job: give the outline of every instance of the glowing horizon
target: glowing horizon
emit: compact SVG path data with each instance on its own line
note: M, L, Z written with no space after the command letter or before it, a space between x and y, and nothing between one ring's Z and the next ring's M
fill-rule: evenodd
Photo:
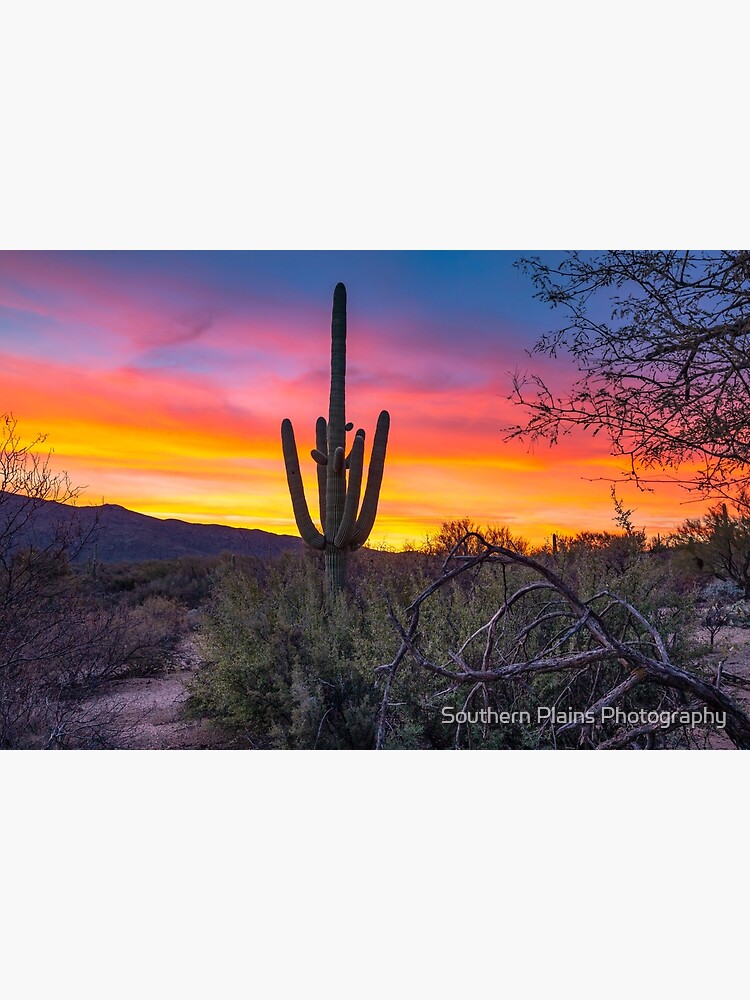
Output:
M378 517L369 544L397 546L422 540L445 521L466 516L479 525L503 524L537 544L557 534L614 528L609 479L618 479L619 465L600 438L576 434L552 449L505 441L504 428L522 417L507 399L513 369L542 370L562 385L575 377L570 368L526 356L537 337L554 326L555 317L533 300L531 290L512 267L513 253L424 253L0 253L0 412L13 412L24 440L43 432L56 469L86 488L82 502L119 504L145 514L296 534L281 453L279 427L285 416L293 420L310 510L318 512L314 465L309 456L316 418L327 410L331 295L337 280L344 280L349 290L347 417L367 431L369 445L380 408L391 411L392 425ZM665 532L696 511L690 497L673 484L645 494L623 482L617 493L648 533Z

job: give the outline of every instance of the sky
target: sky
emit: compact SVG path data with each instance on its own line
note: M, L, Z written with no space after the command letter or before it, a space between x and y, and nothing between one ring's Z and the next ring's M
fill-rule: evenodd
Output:
M539 372L563 389L576 375L569 362L528 356L537 337L555 327L556 314L534 299L532 283L513 264L524 254L509 251L339 252L192 251L0 252L0 413L12 412L25 439L43 432L55 471L66 471L74 484L84 487L81 503L116 503L146 514L296 534L281 452L280 423L287 416L293 421L310 510L317 511L314 461L315 420L329 408L331 293L340 280L348 287L347 416L372 439L379 410L391 412L391 428L381 498L370 544L395 546L422 541L446 520L467 516L479 525L504 524L534 542L584 529L614 529L610 479L619 477L620 463L608 454L606 441L581 432L553 447L506 440L506 428L524 415L509 399L513 371ZM617 489L639 528L663 533L697 510L676 487L661 486L649 494L625 483Z

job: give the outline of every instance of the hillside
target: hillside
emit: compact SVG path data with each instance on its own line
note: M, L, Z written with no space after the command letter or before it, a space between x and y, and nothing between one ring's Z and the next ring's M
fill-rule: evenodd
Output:
M58 524L68 525L76 535L90 536L77 556L78 561L96 557L99 561L108 563L178 558L182 556L207 556L230 552L240 555L277 556L284 551L298 551L302 544L301 539L291 535L279 535L258 529L234 528L226 525L189 523L178 519L162 519L138 513L114 504L75 507L45 500L22 527L14 531L14 547L31 544L42 547L49 543ZM0 492L0 538L9 523L20 516L28 498Z

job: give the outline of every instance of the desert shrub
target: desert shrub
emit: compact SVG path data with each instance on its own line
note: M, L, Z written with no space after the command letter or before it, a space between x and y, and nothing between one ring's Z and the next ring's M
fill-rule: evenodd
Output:
M253 744L284 747L365 749L374 745L374 719L379 701L372 660L378 648L378 630L392 641L383 622L347 594L334 597L328 593L318 567L311 559L286 556L273 565L263 567L262 579L247 572L247 565L219 572L213 603L205 619L206 647L211 665L200 672L193 689L193 708L220 717L224 722L244 728Z
M733 582L740 588L744 599L750 599L750 498L744 490L731 507L723 503L711 509L704 516L685 520L672 539L674 544L684 546L701 571L711 574L721 581Z
M393 695L398 702L407 676L423 692L422 731L415 734L413 724L416 696L407 701L411 719L402 719L403 731L413 732L416 745L443 747L518 749L532 747L575 746L579 734L574 731L559 739L551 726L538 726L538 710L554 704L561 711L583 710L596 700L595 692L609 690L624 681L631 669L615 660L589 669L524 675L498 682L455 685L442 678L433 678L429 695L424 671L412 666ZM503 580L489 563L469 590L463 589L470 599L462 601L453 582L437 602L432 597L423 604L417 641L421 654L434 663L456 669L456 654L460 654L460 663L475 671L536 659L552 648L558 656L588 650L590 638L584 631L571 635L557 648L555 644L570 625L569 609L563 599L545 590L530 590L505 616L490 642L486 626L507 596L532 583L532 576L519 567L507 568ZM630 598L663 633L672 662L696 664L696 644L690 641L687 625L692 619L692 602L676 595L666 579L659 577L645 561L631 566L626 576L618 579ZM633 638L627 611L607 597L610 569L590 551L586 566L587 591L584 597L598 613L606 613L609 627L623 638ZM489 725L481 718L458 725L445 725L441 718L444 708L471 714L483 709L488 713L527 713L529 719ZM657 707L663 694L653 688L640 688L622 700L627 710ZM387 736L385 746L399 746L403 735L398 726ZM401 708L392 713L398 719Z
M165 663L181 632L183 612L171 601L145 593L136 608L108 593L96 575L77 563L89 537L66 504L79 496L64 474L53 473L49 457L37 451L42 437L24 445L12 416L0 418L0 680L0 748L80 747L116 744L118 720L103 701L91 706L85 701L103 682L134 672L148 672Z
M700 597L710 605L722 606L736 602L742 597L742 590L737 584L730 580L722 580L717 578L710 580L702 587Z
M87 636L84 632L84 642L92 654L84 660L90 673L83 683L89 687L105 680L130 676L149 676L167 667L178 642L187 630L185 610L172 601L160 596L150 596L135 608L124 605L105 610L96 607L89 614L93 625Z
M204 617L206 663L192 685L191 709L242 729L253 746L335 749L373 747L384 685L377 667L390 661L402 641L391 617L402 619L411 600L439 574L442 559L425 559L423 554L363 552L351 563L351 589L338 596L329 595L315 557L286 556L272 564L257 562L222 568L217 575L213 600ZM404 671L395 682L388 724L388 746L442 748L452 745L452 735L441 722L440 707L445 701L444 685L431 675ZM476 628L496 607L509 581L499 572L479 588L472 573L441 590L423 618L423 637L432 653L443 657L465 631ZM521 733L509 740L512 745L525 745Z
M80 747L116 744L117 720L102 705L86 706L85 701L106 682L133 675L144 676L166 667L185 628L184 610L163 598L149 598L140 607L104 606L78 588L75 573L57 578L56 588L36 593L33 605L23 605L18 601L0 616L0 637L4 640L0 652L0 747L20 749L50 746Z
M332 598L315 556L287 556L278 561L238 561L236 567L220 566L215 577L213 598L204 615L206 664L193 685L191 709L241 729L252 746L334 749L373 747L378 729L386 678L385 666L393 661L411 617L408 610L415 598L441 576L444 558L427 552L389 553L363 551L352 561L350 591ZM563 710L584 710L601 693L622 683L633 668L616 658L576 672L523 674L497 682L464 686L426 668L409 652L390 680L382 743L387 748L518 748L577 745L578 733L556 734L554 727L536 725L537 708L554 704ZM422 605L414 644L430 662L455 669L457 658L471 670L482 670L485 656L494 665L533 660L551 647L566 655L589 649L591 637L584 628L565 636L571 613L560 594L531 586L539 575L527 565L490 563L470 567L435 590ZM650 552L642 537L599 532L561 541L556 557L549 551L538 554L580 597L605 617L612 634L646 649L651 641L627 608L631 604L662 636L672 664L707 675L709 646L697 642L695 596L665 552ZM533 721L491 727L481 721L447 725L443 709L471 710L526 711ZM625 709L660 707L665 693L655 685L640 685L620 700ZM506 600L521 587L524 593L490 636L486 626ZM680 732L664 737L669 745L680 745ZM616 592L626 603L612 600Z
M661 634L671 663L711 682L715 672L710 646L698 634L697 591L694 574L686 574L670 548L647 546L645 533L628 525L623 532L585 532L571 538L560 538L554 554L551 547L535 552L535 558L554 571L593 610L605 616L612 635L647 651L653 645L646 630L627 608L631 605ZM566 602L544 590L529 590L503 618L488 647L487 624L508 595L539 577L519 565L500 567L488 562L446 585L421 605L417 643L421 656L455 671L458 656L471 671L486 669L485 662L496 669L506 664L531 661L553 648L556 654L573 654L587 650L592 637L583 628L562 639L571 619ZM540 708L553 705L564 711L583 711L599 696L626 681L633 667L613 656L609 661L584 670L520 675L512 680L461 685L444 678L423 701L427 713L420 732L413 727L415 698L405 700L412 716L387 734L386 745L399 746L407 732L417 746L426 738L430 745L472 747L576 746L580 733L576 730L557 736L554 727L511 723L494 728L481 721L454 726L435 725L437 715L447 706L470 714L480 708L500 712L526 711L534 721ZM661 709L665 704L681 704L680 698L653 684L639 684L619 700L625 711ZM706 734L677 731L655 737L665 745L685 745L703 740ZM411 660L412 683L425 691L425 674ZM402 709L396 706L391 714L397 718Z
M472 535L478 534L491 544L502 546L520 552L527 552L529 547L527 541L520 536L514 535L506 525L489 525L481 527L465 516L444 522L434 535L428 535L419 549L424 553L444 558L458 546L462 555L477 554L482 547Z
M136 563L88 565L80 570L93 589L106 596L121 599L132 605L137 605L152 597L161 597L189 608L197 608L210 597L213 575L223 557L190 557L166 560L152 560Z
M519 672L495 681L449 680L461 673L500 670L510 664L533 663L546 657L575 657L592 649L592 636L561 590L547 588L537 568L515 564L502 567L502 593L498 585L498 563L487 562L463 575L482 573L460 591L470 598L460 615L454 601L458 579L452 580L420 605L419 629L414 644L418 651L411 659L444 668L441 690L434 693L432 703L437 707L448 705L464 717L447 728L453 745L461 747L576 747L581 736L580 727L566 730L552 725L535 725L538 710L552 706L562 713L582 712L601 697L628 682L616 701L623 711L660 711L686 704L679 690L670 691L659 684L642 682L647 675L632 674L639 659L612 653L590 667ZM615 641L656 660L661 657L650 628L660 633L671 665L690 671L697 680L713 678L709 644L700 640L694 597L671 565L666 553L654 553L643 544L645 539L607 533L579 535L561 544L555 557L549 549L537 554L537 560L559 575L580 600L599 615ZM644 743L672 746L695 745L706 739L706 732L677 729L644 735ZM478 708L497 713L525 712L529 721L492 726L478 716ZM614 723L597 728L596 741L617 743L623 734ZM492 605L496 609L520 588L520 596L491 629ZM544 585L535 589L525 586L535 578ZM477 627L472 619L475 611L484 624Z

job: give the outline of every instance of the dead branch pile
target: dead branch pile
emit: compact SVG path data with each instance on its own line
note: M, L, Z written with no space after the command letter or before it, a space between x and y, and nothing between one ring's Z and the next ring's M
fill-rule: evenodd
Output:
M750 717L721 688L729 676L703 677L672 662L667 643L655 626L635 606L606 588L583 600L551 567L528 556L488 541L476 532L469 532L456 544L443 565L442 576L421 592L407 610L408 620L401 622L393 611L391 617L402 641L393 661L377 668L385 682L377 729L377 748L384 747L392 683L399 670L408 664L446 680L446 692L461 695L464 712L471 705L489 706L501 691L505 704L519 704L519 695L528 697L537 678L554 675L565 680L556 686L555 707L567 707L565 712L548 711L538 729L540 740L546 731L546 745L585 749L660 748L669 745L696 746L699 734L684 719L700 710L706 717L722 719L720 725L736 748L750 749ZM420 632L420 615L427 602L454 580L491 564L500 564L504 577L508 566L526 567L526 580L520 587L506 587L504 598L491 618L460 641L440 663L427 651L428 637ZM683 743L674 743L675 730L682 730ZM644 709L635 721L634 706ZM622 713L610 711L622 705ZM671 732L672 743L664 742Z

